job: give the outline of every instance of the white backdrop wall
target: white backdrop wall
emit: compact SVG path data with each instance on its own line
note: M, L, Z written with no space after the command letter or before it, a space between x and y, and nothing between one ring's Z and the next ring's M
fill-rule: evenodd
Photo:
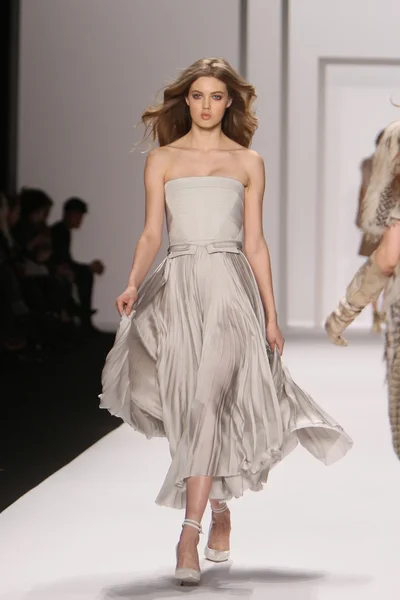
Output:
M327 0L292 0L290 4L289 39L289 55L288 188L286 234L287 243L286 282L286 309L288 326L320 329L324 319L343 294L347 283L362 261L357 255L360 235L354 224L360 175L359 165L362 159L373 152L375 136L388 122L400 118L400 111L389 104L390 95L399 103L400 97L400 70L398 28L400 20L400 4L387 0L337 0L333 3ZM369 310L353 327L370 328L371 318Z
M264 158L266 166L266 188L263 218L264 234L270 250L276 302L280 318L283 299L281 292L282 277L284 262L281 253L282 222L281 199L281 130L282 104L281 92L282 80L282 32L284 25L283 21L282 0L248 0L247 78L256 86L257 96L257 113L259 117L259 126L254 138L253 147Z
M62 202L71 195L81 196L90 204L90 212L82 230L74 234L74 253L78 260L103 259L107 268L106 273L96 281L94 304L99 308L98 325L114 326L117 321L113 301L126 284L134 247L141 232L144 220L143 170L145 157L140 151L130 152L142 133L133 129L143 110L154 98L155 94L183 68L202 56L224 56L238 69L240 61L239 34L239 0L203 0L197 3L181 0L22 0L21 15L19 159L18 185L39 186L46 190L56 202L51 219L60 218Z
M34 185L44 187L56 201L52 219L60 217L62 201L70 195L80 195L89 202L91 210L83 229L74 236L74 251L78 259L103 258L108 270L97 282L95 294L99 326L115 326L114 298L125 284L135 244L142 229L144 216L143 171L145 156L138 151L130 152L141 133L133 128L143 110L161 87L200 55L223 55L237 67L240 63L240 0L205 0L201 4L184 0L118 0L118 8L109 0L22 0L20 70L19 185ZM354 225L361 158L371 153L376 132L399 114L389 103L389 94L400 100L397 24L400 18L400 6L390 0L338 0L334 5L326 0L289 1L288 153L282 156L281 122L286 98L282 97L282 30L282 0L248 0L247 76L257 87L260 124L253 146L266 159L267 181L264 215L264 230L271 252L278 310L286 316L286 328L320 329L324 318L342 294L348 280L361 261L356 252L360 237ZM282 195L280 172L284 172L288 198ZM369 313L354 326L370 327Z

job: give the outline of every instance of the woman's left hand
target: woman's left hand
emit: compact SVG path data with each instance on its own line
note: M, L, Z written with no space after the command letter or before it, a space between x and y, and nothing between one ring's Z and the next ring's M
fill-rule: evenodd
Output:
M271 323L267 323L266 330L266 338L269 345L273 352L277 346L280 355L282 357L285 340L283 336L277 323L272 321Z

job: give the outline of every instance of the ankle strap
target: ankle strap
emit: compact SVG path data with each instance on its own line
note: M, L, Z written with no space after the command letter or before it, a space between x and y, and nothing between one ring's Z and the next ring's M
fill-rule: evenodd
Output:
M201 526L201 524L196 521L189 519L185 519L183 522L182 527L186 526L185 525L195 528L201 535L203 532Z
M217 514L225 512L228 508L228 506L226 502L220 502L220 506L217 508L210 507L212 508L212 512Z

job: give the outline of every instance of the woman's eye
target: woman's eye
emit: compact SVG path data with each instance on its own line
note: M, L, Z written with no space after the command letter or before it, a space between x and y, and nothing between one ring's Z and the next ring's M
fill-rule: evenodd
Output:
M214 95L213 98L217 100L221 100L222 98L222 96L218 95Z
M193 99L199 99L201 97L200 94L196 94L196 93L192 95Z

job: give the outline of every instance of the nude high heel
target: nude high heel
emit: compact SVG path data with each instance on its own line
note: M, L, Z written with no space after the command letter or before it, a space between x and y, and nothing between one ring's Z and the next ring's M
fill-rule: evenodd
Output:
M199 570L188 568L176 568L175 573L175 578L180 585L197 585L200 581L201 574ZM200 534L204 533L202 531L201 524L196 521L189 519L185 519L181 527L188 526L195 528ZM176 550L176 555L178 555L178 544Z
M224 562L228 560L230 555L230 550L217 550L210 548L207 543L204 553L207 559L213 562ZM228 505L224 502L220 503L220 507L216 509L212 508L212 513L219 514L224 512L228 509ZM211 522L209 532L210 534L213 523Z

